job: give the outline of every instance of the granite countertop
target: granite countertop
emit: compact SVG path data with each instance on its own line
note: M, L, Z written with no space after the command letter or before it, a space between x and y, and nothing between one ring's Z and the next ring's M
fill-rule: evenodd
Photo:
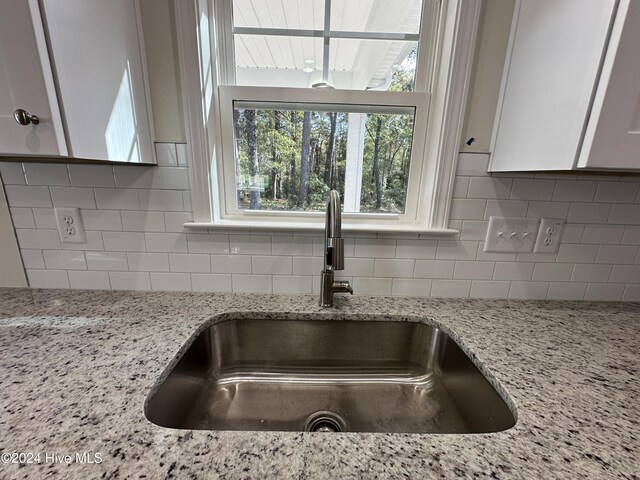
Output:
M640 304L614 303L467 300L366 297L341 297L333 310L319 309L315 295L260 295L0 289L0 452L5 453L41 453L41 462L23 465L0 463L0 478L219 478L539 478L639 478L640 436L639 416ZM319 312L340 318L363 313L378 318L386 316L420 316L445 326L491 372L517 411L517 425L506 431L489 434L439 435L348 433L340 434L171 430L151 424L143 415L145 397L171 361L199 327L223 312ZM84 452L101 455L101 464L44 462L46 453L52 458Z

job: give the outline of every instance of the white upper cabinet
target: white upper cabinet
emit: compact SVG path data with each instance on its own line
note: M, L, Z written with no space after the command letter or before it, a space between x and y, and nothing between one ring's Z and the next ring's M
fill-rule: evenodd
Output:
M640 99L640 1L616 0L517 0L494 129L490 171L533 171L576 170L582 168L640 170Z
M29 12L24 12L27 2L11 0L0 0L2 7L2 30L0 34L3 64L0 68L0 118L13 130L38 132L58 111L62 120L59 130L57 149L52 146L42 147L38 150L31 148L27 138L25 149L4 138L4 123L0 147L1 154L68 155L76 158L138 163L154 163L150 106L145 78L145 67L138 0L49 0L45 1L29 0ZM13 91L24 91L26 98L44 98L40 102L51 106L53 113L46 112L39 104L12 102L28 111L41 117L45 121L35 126L20 126L13 118L13 105L10 101ZM23 68L21 59L34 66L39 59L45 74L42 82L24 82L24 78L31 78L25 73L14 74L18 67ZM21 35L20 42L13 40L14 30ZM11 49L20 51L11 57ZM12 30L5 32L5 22ZM47 84L47 71L50 79Z
M39 14L37 0L22 1L8 0L0 0L0 71L0 152L7 154L28 155L67 155L67 150L56 95L54 82L48 57L45 36ZM25 125L18 123L14 117L14 112L20 109L37 118L37 124L31 121Z
M578 168L605 168L640 169L640 1L635 0L630 2L621 2L612 31L609 47L604 60L600 82L595 94L591 118L586 129L584 141L578 163Z

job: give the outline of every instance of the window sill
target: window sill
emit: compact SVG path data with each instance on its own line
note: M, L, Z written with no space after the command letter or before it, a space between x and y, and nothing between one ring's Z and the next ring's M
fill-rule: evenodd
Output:
M188 229L198 230L202 229L213 230L219 229L224 230L281 230L290 231L323 232L325 228L324 223L324 219L320 222L293 222L289 221L223 220L216 222L186 222L183 226ZM390 233L416 233L443 236L453 236L459 233L459 230L450 228L429 228L418 224L406 225L408 224L384 225L377 223L352 223L345 221L342 224L342 231L347 232Z

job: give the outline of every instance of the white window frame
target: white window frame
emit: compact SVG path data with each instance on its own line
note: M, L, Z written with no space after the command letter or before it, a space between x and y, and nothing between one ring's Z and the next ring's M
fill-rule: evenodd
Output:
M229 22L230 16L223 0L180 0L176 5L182 84L188 140L194 221L184 224L189 228L226 228L323 230L323 213L299 212L242 212L229 208L231 185L235 193L235 178L234 157L235 149L230 145L233 100L272 101L327 104L402 105L428 110L428 116L416 113L410 172L406 214L344 214L343 229L347 231L416 232L435 234L456 234L457 230L448 228L448 218L473 55L481 0L425 0L425 8L431 9L431 15L424 15L432 24L423 26L422 44L435 44L436 55L429 58L423 54L420 62L432 64L425 69L432 72L432 78L416 78L417 85L431 83L430 93L407 93L317 89L283 89L229 86L234 82L229 71L217 71L221 58L228 66L233 53ZM214 23L214 13L217 18L228 20ZM439 7L433 15L434 6Z

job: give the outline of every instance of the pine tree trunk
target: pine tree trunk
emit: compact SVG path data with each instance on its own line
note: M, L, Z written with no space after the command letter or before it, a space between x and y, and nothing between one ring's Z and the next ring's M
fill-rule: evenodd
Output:
M374 144L373 171L375 181L376 197L376 210L380 210L382 202L382 187L379 162L382 118L383 117L377 116L376 129Z
M325 183L330 189L334 189L334 157L335 143L337 120L337 113L329 113L330 125L330 132L327 149L327 153L325 165Z
M241 135L240 122L240 118L239 111L234 108L233 110L234 130L235 161L236 185L236 198L238 206L240 205L241 197L241 191L238 187L239 182L241 174L240 165L240 139Z
M304 112L302 136L302 148L300 174L300 190L299 205L305 207L308 203L308 190L309 178L310 154L311 112Z
M247 132L248 157L249 163L250 187L250 209L260 209L260 191L258 183L258 170L257 147L256 124L256 114L255 110L245 110L244 114L247 124L246 128Z

